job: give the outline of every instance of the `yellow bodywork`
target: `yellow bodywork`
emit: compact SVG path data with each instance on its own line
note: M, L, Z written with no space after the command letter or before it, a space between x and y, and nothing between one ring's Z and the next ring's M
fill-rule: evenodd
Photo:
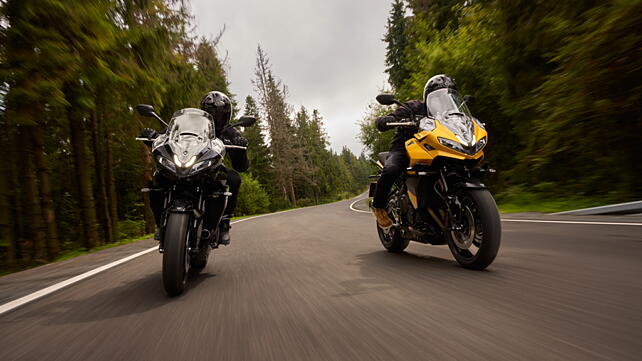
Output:
M415 134L413 138L409 139L405 144L411 167L417 164L431 165L434 159L438 157L445 157L462 160L469 159L476 159L480 160L484 157L483 149L474 155L470 155L462 153L443 145L439 142L438 138L445 138L459 143L456 136L447 128L436 121L436 127L432 132L425 131L421 131ZM487 131L475 124L475 139L474 143L487 136Z
M434 131L421 131L415 134L413 138L409 139L405 144L410 163L410 167L414 167L416 164L431 165L434 159L438 157L446 157L460 160L473 159L481 160L484 156L483 149L473 155L462 153L441 144L438 138L445 138L459 143L455 134L437 121ZM475 134L474 145L481 139L488 136L486 130L474 123L475 129ZM414 208L418 208L417 196L408 190L407 194ZM408 171L408 175L414 175L416 171ZM488 139L486 139L486 144L488 143Z

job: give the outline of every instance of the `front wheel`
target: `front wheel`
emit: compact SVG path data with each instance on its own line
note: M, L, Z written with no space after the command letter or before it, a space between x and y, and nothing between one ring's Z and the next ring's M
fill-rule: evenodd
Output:
M203 245L199 251L200 252L196 255L191 257L190 262L190 267L196 270L201 270L207 265L208 259L210 252L210 246L208 245Z
M163 282L166 293L170 296L176 296L180 294L184 291L189 267L187 248L186 250L189 219L189 214L185 213L170 213L165 232L162 271Z
M482 189L467 189L461 192L459 198L461 206L461 215L458 224L452 225L452 230L447 233L448 245L455 259L465 268L481 270L489 266L494 260L499 250L501 238L501 226L499 212L492 196L488 190Z
M379 237L382 244L389 252L400 253L404 251L409 246L409 240L402 238L399 230L396 226L391 228L387 231L384 231L377 223L376 226ZM398 224L400 215L395 211L396 207L396 197L389 198L386 210L394 223Z

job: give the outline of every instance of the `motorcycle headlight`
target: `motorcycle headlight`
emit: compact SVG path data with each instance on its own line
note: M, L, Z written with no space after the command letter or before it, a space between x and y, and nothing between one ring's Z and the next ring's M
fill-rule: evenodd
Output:
M438 137L439 142L443 145L456 151L462 153L469 155L474 155L480 151L485 144L485 137L476 144L472 146L465 146L458 142L449 139ZM481 146L479 145L481 142Z
M213 161L214 160L210 159L208 160L202 161L197 163L192 167L191 172L192 173L196 173L209 167L212 165Z
M453 140L438 137L440 143L448 148L453 149L461 153L470 155L474 155L478 153L486 144L486 137L484 137L477 142L477 143L470 147L468 147L460 143Z
M475 146L475 153L479 152L482 148L486 145L487 139L488 138L484 137L483 138L479 140Z
M196 156L191 157L187 162L183 163L180 162L177 155L174 155L174 164L179 167L186 168L188 168L192 166L196 160Z
M425 117L420 120L419 124L419 128L422 130L430 132L434 130L436 126L435 121L434 119L426 117Z
M158 157L157 155L157 160L158 164L159 164L165 168L174 172L175 172L176 169L174 163L173 163L169 160L159 155Z
M438 137L439 143L447 147L462 153L466 153L465 149L464 149L463 145L458 142L449 139Z
M197 157L195 156L194 156L188 160L184 165L183 163L183 167L188 168L192 166L195 162Z

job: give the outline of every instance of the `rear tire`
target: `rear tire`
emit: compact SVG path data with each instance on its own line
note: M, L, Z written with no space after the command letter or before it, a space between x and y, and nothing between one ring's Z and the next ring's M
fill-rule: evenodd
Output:
M468 269L481 270L489 266L495 259L499 249L501 241L501 225L499 212L492 196L488 190L482 189L466 189L460 194L462 205L470 209L470 217L475 223L469 228L474 234L467 234L473 238L469 238L473 241L466 247L462 247L463 240L456 241L456 232L447 232L448 244L452 254L459 264ZM471 251L473 248L477 250L474 255Z
M187 270L189 266L187 259L187 251L186 247L187 241L187 234L190 216L186 213L170 213L165 231L164 244L162 275L164 287L166 292L169 296L175 296L179 295L184 291L187 277Z

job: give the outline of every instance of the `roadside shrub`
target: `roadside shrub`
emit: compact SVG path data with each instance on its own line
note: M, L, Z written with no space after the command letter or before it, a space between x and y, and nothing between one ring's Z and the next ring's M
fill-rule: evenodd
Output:
M133 238L141 236L145 234L145 224L144 220L122 220L117 222L117 234L118 240Z
M250 215L252 214L265 213L270 211L269 207L270 205L269 199L267 194L259 182L248 173L242 173L241 176L242 181L236 208L235 213L236 216Z

